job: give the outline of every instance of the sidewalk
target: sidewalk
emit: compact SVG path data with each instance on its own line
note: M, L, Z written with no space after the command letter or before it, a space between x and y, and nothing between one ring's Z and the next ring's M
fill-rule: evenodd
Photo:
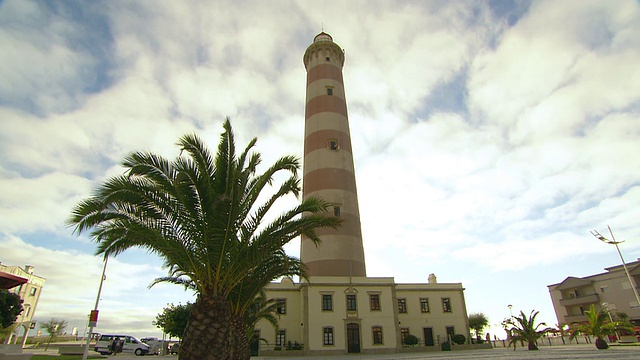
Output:
M529 351L524 348L518 347L515 352L512 348L499 348L479 350L463 350L455 351L397 354L387 354L371 355L355 354L331 356L312 356L296 357L286 356L252 357L252 360L381 360L447 360L451 359L486 360L509 360L513 359L532 360L553 360L557 359L578 360L598 360L602 359L633 360L640 359L640 346L613 346L606 350L597 350L593 344L581 344L579 345L546 346L537 351ZM116 355L104 356L105 359L114 360L178 360L178 355L150 355L139 357L132 354L121 354ZM50 347L48 351L44 351L44 348L34 349L24 349L25 353L57 355L58 351L57 347ZM100 355L90 350L88 355L93 356Z

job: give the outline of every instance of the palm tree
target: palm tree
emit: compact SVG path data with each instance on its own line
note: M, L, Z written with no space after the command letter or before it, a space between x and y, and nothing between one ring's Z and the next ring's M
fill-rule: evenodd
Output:
M197 296L182 339L180 356L182 360L249 359L245 313L261 290L272 280L282 276L305 276L305 269L299 259L285 254L283 246L301 234L316 242L320 241L314 230L320 227L337 228L341 219L328 214L330 203L311 197L303 200L297 205L274 218L270 210L277 201L289 195L300 196L301 184L297 173L300 168L299 160L291 156L282 157L261 174L256 173L262 157L257 153L249 153L256 143L255 137L241 154L237 154L231 124L227 118L216 155L212 155L196 135L184 135L179 139L180 155L171 161L152 153L136 152L126 157L123 163L127 173L109 179L88 198L76 205L69 221L79 234L88 231L98 245L96 253L106 256L115 256L132 247L140 247L160 256L169 270L168 276L157 279L152 283L167 282L181 285L194 290ZM284 172L290 175L265 197L265 188L273 184L274 176Z
M256 341L266 341L263 339L259 338L255 332L255 325L262 319L266 320L269 323L275 328L277 332L279 316L278 309L282 304L276 299L267 299L266 292L262 289L245 313L246 333L249 343Z
M551 330L551 328L547 327L541 330L538 329L542 326L547 326L544 322L535 325L535 319L539 312L539 311L532 310L528 318L521 310L519 316L513 316L505 322L511 326L510 331L512 335L509 340L509 347L512 343L515 349L517 341L526 342L528 343L528 350L538 350L537 343L538 339Z
M557 328L551 331L555 332L553 333L560 334L563 345L567 345L566 344L564 337L565 336L567 335L566 324L564 323L559 323L555 325L556 327Z
M583 312L587 318L586 322L573 322L570 329L570 339L574 338L579 334L584 334L593 336L596 338L595 345L597 349L607 349L608 345L604 338L606 336L610 334L615 334L616 330L630 330L633 328L624 323L618 322L611 322L608 313L602 308L596 311L594 304L591 304L590 309Z
M484 313L473 313L468 316L469 323L469 327L474 330L475 334L477 340L480 340L481 332L482 334L483 329L489 325L488 319Z

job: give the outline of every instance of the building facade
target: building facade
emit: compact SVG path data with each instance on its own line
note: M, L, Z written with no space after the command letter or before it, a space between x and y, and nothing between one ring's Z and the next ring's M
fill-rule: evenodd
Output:
M265 321L257 323L256 332L267 344L256 342L252 343L252 354L277 355L282 351L295 350L306 355L362 353L402 353L404 339L409 335L416 335L423 350L434 349L457 333L470 338L469 327L463 287L460 283L439 284L432 273L426 284L399 284L391 277L367 277L357 195L355 174L342 70L345 60L343 51L328 34L322 32L316 36L304 55L303 60L307 73L305 123L303 197L317 196L333 204L333 215L341 218L344 224L338 229L320 229L316 232L322 241L318 246L303 236L301 240L301 260L308 268L308 280L296 283L288 278L266 287L267 297L278 301L279 324L277 330Z
M295 283L287 278L278 283L272 283L267 289L267 296L279 302L279 324L277 330L265 322L260 322L256 328L260 337L269 343L260 345L260 355L267 355L286 350L299 349L306 355L361 353L373 354L402 352L404 340L409 334L419 338L419 347L438 349L441 344L455 334L463 334L469 340L468 319L462 284L438 284L435 277L431 275L429 284L396 284L393 278L355 277L351 279L340 277L313 277L310 282Z
M627 314L631 322L640 326L640 308L632 287L638 288L640 281L640 259L627 264L631 280L631 284L622 264L606 268L606 272L580 278L570 276L558 284L548 285L551 298L559 324L568 324L587 320L584 311L589 309L592 304L597 310L602 309L610 312L613 317L620 312Z
M23 301L22 305L24 309L16 321L18 326L14 332L7 339L6 343L17 343L19 335L23 337L21 339L23 346L26 341L26 335L30 329L35 327L33 319L40 296L46 280L44 278L34 274L34 267L27 264L24 268L16 266L8 266L0 263L0 274L9 274L8 278L19 278L24 280L17 282L20 284L9 288L8 291L19 295Z

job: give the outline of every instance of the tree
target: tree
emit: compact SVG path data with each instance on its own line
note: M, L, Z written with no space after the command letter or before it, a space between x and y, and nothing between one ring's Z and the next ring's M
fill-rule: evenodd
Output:
M588 320L584 322L575 322L571 324L570 330L570 339L574 338L579 334L584 334L593 336L596 338L595 345L597 349L607 349L608 345L604 338L606 336L610 334L615 334L616 330L632 330L634 327L621 322L610 322L608 313L603 309L596 310L594 304L591 304L590 308L584 312Z
M517 341L527 342L528 346L528 350L538 350L537 344L537 340L552 329L548 327L541 330L538 329L542 326L547 326L544 322L535 325L535 319L539 312L539 311L532 310L528 318L521 310L519 316L510 316L512 317L505 321L508 328L510 326L509 330L512 335L509 340L509 345L513 344L515 350Z
M191 310L192 304L188 303L185 305L179 304L177 305L171 304L164 308L162 313L158 314L153 324L160 328L163 332L171 337L181 338L183 336Z
M49 334L49 338L45 350L47 350L49 345L54 337L59 336L63 332L67 325L67 322L64 320L60 320L52 318L48 321L40 324L40 327L44 329Z
M489 325L489 321L484 313L473 313L468 316L469 323L469 327L474 330L476 338L480 339L483 329Z
M245 313L246 335L249 341L259 341L255 332L255 326L259 320L263 319L270 323L277 330L279 317L278 309L281 305L280 302L274 299L267 299L265 291L261 290Z
M23 301L19 295L10 292L4 289L0 289L0 330L7 328L11 325L15 323L18 317L22 312L24 310L22 305Z
M557 329L551 330L555 333L560 334L563 345L567 345L566 344L564 337L568 334L566 327L567 325L563 323L559 323L555 325Z
M261 290L271 281L282 276L305 276L305 270L299 259L286 254L282 246L302 234L316 243L320 241L315 230L321 227L337 228L342 221L328 212L331 204L318 198L310 197L276 217L271 210L278 200L291 195L298 197L301 192L301 183L297 173L300 168L300 160L291 156L282 157L262 173L256 173L262 157L257 153L250 153L256 142L255 137L241 154L237 154L231 124L227 118L216 155L212 155L196 135L184 135L178 140L182 155L171 161L152 153L136 152L126 157L123 163L127 173L109 179L89 198L82 201L74 208L70 221L78 234L88 231L98 244L97 254L115 256L132 247L140 247L160 256L169 271L168 276L156 279L152 284L167 282L182 285L195 291L197 295L181 342L180 355L182 360L249 359L245 313ZM290 173L270 194L265 194L267 187L273 186L276 175Z
M0 289L0 343L2 341L11 335L17 325L16 321L18 317L24 310L22 305L23 301L20 296L5 289Z

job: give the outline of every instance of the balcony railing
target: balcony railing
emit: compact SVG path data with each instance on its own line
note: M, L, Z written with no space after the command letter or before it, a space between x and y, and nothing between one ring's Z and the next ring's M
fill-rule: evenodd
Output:
M570 324L574 322L582 322L587 321L587 316L582 314L577 314L579 315L567 315L564 317L565 321L566 324Z
M571 306L575 305L586 304L599 303L599 295L597 294L591 294L587 295L573 298L560 299L560 305L565 306Z

